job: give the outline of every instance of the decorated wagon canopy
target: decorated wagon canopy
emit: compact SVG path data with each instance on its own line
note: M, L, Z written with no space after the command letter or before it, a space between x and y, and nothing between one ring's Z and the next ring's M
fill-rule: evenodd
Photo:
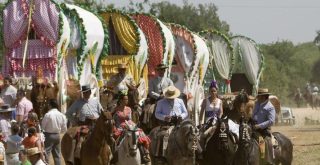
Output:
M230 85L232 74L233 68L235 63L234 58L233 48L231 42L226 35L222 33L215 30L208 30L206 31L202 31L200 34L206 39L206 43L209 49L210 57L210 67L209 67L205 77L206 81L206 86L210 86L209 85L213 79L214 80L218 81L219 87L221 92L224 93L231 93L231 89Z
M71 33L71 38L68 55L66 57L66 64L68 67L68 77L73 78L79 80L81 85L88 84L97 87L97 84L93 85L96 76L96 72L99 64L100 57L107 54L108 46L104 44L107 35L104 31L102 23L98 17L95 14L77 6L69 4L62 4L61 6L66 16L67 16L70 27Z
M169 68L167 71L166 76L170 76L171 65L173 60L175 44L173 36L171 32L160 20L149 14L135 13L136 14L132 14L132 18L134 19L145 35L147 39L149 50L148 48L149 52L148 60L147 62L149 79L155 76L155 72L157 64L166 64Z
M251 39L247 37L241 36L235 36L231 38L231 39L234 49L236 63L235 68L234 74L233 74L231 82L231 87L232 91L239 91L244 88L249 94L251 94L255 95L259 86L259 82L262 71L263 70L264 58L262 54L259 49L258 45Z
M147 70L144 70L148 55L148 47L146 37L142 31L130 16L120 11L116 10L107 10L99 13L102 18L104 23L107 25L107 29L109 33L109 53L108 57L102 59L101 64L100 72L103 77L108 80L110 76L117 73L117 68L118 64L127 64L129 67L129 71L133 76L135 81L139 83L140 77L144 77L145 80L147 75Z
M57 64L59 60L58 57L61 57L61 53L64 52L69 41L69 33L67 24L66 19L62 12L60 12L59 6L52 1L48 0L33 0L29 1L21 0L14 0L7 4L3 12L3 28L4 44L6 51L3 69L4 75L11 75L17 78L22 77L28 77L35 76L38 69L43 70L43 76L48 77L48 79L57 79L57 75L58 69Z
M175 37L176 46L175 59L175 64L172 68L171 77L178 88L186 93L194 90L197 85L202 84L209 62L209 54L208 49L203 39L197 35L193 33L185 27L175 24L170 24L168 25Z

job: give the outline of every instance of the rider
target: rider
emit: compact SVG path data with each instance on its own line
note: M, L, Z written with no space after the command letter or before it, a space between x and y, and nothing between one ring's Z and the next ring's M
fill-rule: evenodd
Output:
M266 144L265 151L266 155L265 159L267 163L272 164L273 164L273 148L271 140L271 127L272 125L275 121L275 109L273 105L269 100L269 96L270 94L266 88L260 88L262 89L258 89L258 92L257 99L253 113L252 119L256 122L254 126L254 129L258 131L262 137L263 137Z
M115 123L115 128L114 133L115 139L118 139L117 141L122 141L121 140L121 139L124 135L123 132L126 127L126 124L133 124L135 125L136 124L132 122L131 115L132 115L131 108L127 106L128 102L128 96L125 94L120 94L119 97L118 105L115 109L115 112L113 116ZM142 156L142 163L145 163L150 162L150 159L148 150L150 142L150 139L145 135L141 129L138 130L139 135L138 140L138 145L140 152ZM119 139L117 138L120 138L120 140Z
M72 104L69 108L66 113L66 116L69 122L74 125L93 125L95 120L100 116L102 110L102 106L97 98L90 98L91 94L91 90L90 85L83 85L85 86L81 86L82 98L79 99Z
M115 94L117 94L123 91L128 91L128 86L126 85L135 85L134 79L133 79L132 75L128 74L127 75L127 70L128 66L125 64L119 64L118 67L118 73L110 77L110 79L107 83L107 87L111 88Z
M154 78L154 79L150 81L149 86L149 96L150 96L154 99L159 100L163 98L163 90L169 86L174 85L171 79L167 77L164 76L165 73L167 68L169 68L164 64L158 64L156 68L158 75L158 76Z
M184 120L188 117L188 113L184 103L182 99L178 98L180 95L180 90L174 86L173 85L164 89L164 98L159 101L158 102L156 107L155 116L158 120L162 121L163 124L166 125L170 124L171 120L174 119ZM157 143L158 147L156 147L162 150L162 152L158 150L157 150L155 155L158 156L164 156L165 154L166 146L168 142L168 138L170 133L170 127L163 126L162 128L161 126L159 131L164 132L157 135L159 135L158 139L160 140ZM161 141L162 143L162 147L160 147L161 145ZM177 117L178 118L173 118L173 117Z

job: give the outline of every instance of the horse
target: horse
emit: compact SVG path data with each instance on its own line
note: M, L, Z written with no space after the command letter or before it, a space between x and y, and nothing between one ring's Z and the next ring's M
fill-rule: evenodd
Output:
M216 127L215 131L212 136L207 139L207 143L205 149L203 153L203 160L199 163L202 165L210 165L214 164L225 165L230 165L233 163L233 159L237 149L236 139L234 135L229 131L228 124L228 119L222 119L218 118L216 123Z
M140 95L138 89L140 85L141 84L135 85L131 85L127 84L128 90L128 105L132 110L132 121L135 123L139 125L140 119L140 114L142 113L142 109L139 103L140 99Z
M263 159L261 159L261 154L258 142L257 134L258 134L253 128L254 123L252 121L248 123L246 123L243 119L240 123L239 131L240 135L239 142L239 147L234 160L234 164L237 165L257 165L261 164L262 161L263 163ZM283 165L291 165L293 157L293 145L291 141L287 137L282 134L278 132L273 132L272 134L276 140L277 140L278 144L274 150L274 164L279 165L280 163Z
M75 149L76 148L75 139L80 135L81 131L81 127L75 127L69 128L67 132L63 136L61 142L61 152L64 159L66 165L89 164L102 165L108 165L112 157L112 149L114 146L114 141L112 137L112 133L114 122L112 116L110 112L105 111L101 113L101 114L97 120L93 129L83 142L81 145L80 154L80 159L74 157Z
M117 146L118 154L122 156L121 157L116 164L119 165L128 165L126 164L135 165L140 165L141 163L141 156L138 147L138 136L139 130L137 126L137 125L132 124L128 124L126 123L127 128L124 133L124 136L121 141L118 147Z
M165 159L168 164L169 165L191 165L195 164L195 153L196 151L199 146L198 139L198 130L192 120L188 119L183 121L179 124L177 122L173 122L177 124L172 130L170 135L169 135L167 147L165 155ZM150 133L149 137L151 138L151 150L150 148L151 154L152 164L156 164L156 158L155 154L158 150L157 146L158 138L157 133L158 135L160 128L161 130L161 126L154 128ZM178 121L173 118L172 121Z
M51 99L57 99L59 90L58 84L55 82L51 83L33 83L32 89L30 95L30 101L31 101L33 105L33 109L37 114L40 119L42 119L45 113L49 110L48 107L48 101Z

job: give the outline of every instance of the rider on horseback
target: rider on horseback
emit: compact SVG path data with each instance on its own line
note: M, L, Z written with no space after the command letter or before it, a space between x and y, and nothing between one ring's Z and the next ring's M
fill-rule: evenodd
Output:
M164 76L165 73L167 68L169 68L164 64L158 64L156 68L158 75L158 76L154 78L154 79L150 81L149 86L149 96L154 99L157 100L159 100L163 98L163 89L167 88L169 86L173 85L173 83L171 79Z
M266 144L265 151L266 155L265 159L268 164L273 164L273 148L271 138L271 127L272 125L275 121L275 109L271 102L269 100L269 96L270 94L266 88L262 88L258 90L257 101L254 109L252 119L257 123L254 125L254 129L263 137Z
M133 78L132 75L126 73L128 67L127 64L119 64L118 69L118 73L114 75L113 75L107 83L107 87L111 88L115 94L117 94L122 91L128 91L128 86L126 85L134 85L135 83Z
M131 116L132 116L131 108L127 106L128 102L128 96L124 94L120 94L119 99L118 105L115 109L115 112L113 116L115 122L114 137L119 144L124 135L124 129L128 129L127 128L126 124L134 125L136 124L132 122ZM142 162L145 163L150 162L149 151L148 151L150 140L143 132L140 128L139 130L138 145L140 152L142 156ZM112 161L116 161L118 160L114 160Z
M159 101L158 101L155 113L155 117L159 120L161 121L163 126L161 126L158 135L159 135L158 139L157 146L156 156L165 156L165 155L164 151L161 155L161 150L165 151L168 143L168 138L172 128L165 126L172 124L172 120L180 120L180 121L185 119L189 116L184 103L183 100L178 98L180 95L180 90L178 89L174 86L170 86L164 89L164 98ZM178 123L173 123L176 124Z

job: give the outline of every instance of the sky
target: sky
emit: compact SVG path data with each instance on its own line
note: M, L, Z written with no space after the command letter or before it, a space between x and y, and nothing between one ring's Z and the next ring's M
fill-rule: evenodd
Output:
M230 26L230 31L234 34L246 36L254 40L258 43L262 43L266 44L278 41L289 40L296 44L300 43L313 41L316 36L316 31L320 29L320 0L188 0L195 5L199 4L214 3L218 8L218 15L220 19L227 22ZM105 2L107 4L115 4L116 7L122 7L128 4L130 0L96 0ZM168 2L183 5L183 0L171 0ZM167 0L148 0L152 3L153 2L169 1ZM133 0L137 2L141 2L144 0ZM59 2L64 0L55 0ZM6 0L0 0L1 2Z
M256 41L257 42L266 44L278 41L287 40L291 41L296 44L300 43L313 41L316 35L316 31L320 29L320 0L190 0L188 1L194 4L199 4L214 3L218 8L218 15L220 19L226 21L230 26L230 31L234 34L244 35ZM105 2L114 4L119 8L128 4L129 0L105 0ZM174 3L178 5L182 5L184 0L171 0L170 3ZM150 0L150 2L159 2L162 0ZM138 3L144 0L136 0Z

